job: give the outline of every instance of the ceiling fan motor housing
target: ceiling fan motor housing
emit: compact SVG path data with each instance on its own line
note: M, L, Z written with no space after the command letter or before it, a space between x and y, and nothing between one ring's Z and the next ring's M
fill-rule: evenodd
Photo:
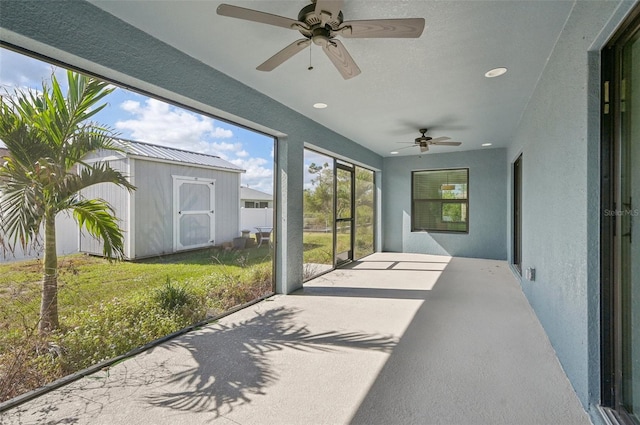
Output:
M426 146L427 142L428 142L433 139L431 138L433 137L427 136L424 134L429 130L427 129L420 129L419 131L421 134L421 136L415 139L415 144L421 145L422 146Z
M321 26L323 19L317 15L315 9L317 4L313 3L308 5L301 9L298 15L298 20L307 24L312 30L316 27ZM342 24L343 20L343 14L341 10L337 16L332 16L327 20L325 20L325 28L328 26L327 30L335 30ZM308 33L306 33L301 30L302 35L308 36Z

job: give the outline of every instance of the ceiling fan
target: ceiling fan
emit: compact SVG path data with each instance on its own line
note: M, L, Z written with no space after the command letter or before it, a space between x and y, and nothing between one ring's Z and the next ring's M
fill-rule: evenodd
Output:
M342 10L344 0L311 0L314 2L301 9L296 20L251 9L225 4L218 5L217 15L231 17L276 26L299 31L304 38L295 41L258 66L256 70L265 71L271 71L311 44L312 42L322 48L344 79L348 79L357 76L361 71L344 46L336 37L341 36L345 38L417 38L422 34L425 23L424 18L388 19L344 21Z
M429 145L459 146L462 142L449 141L452 140L448 137L441 137L433 138L424 134L429 130L425 129L420 129L421 136L415 139L414 142L397 142L400 143L407 143L412 145L405 147L399 149L404 149L418 147L420 148L420 152L425 152L429 150Z

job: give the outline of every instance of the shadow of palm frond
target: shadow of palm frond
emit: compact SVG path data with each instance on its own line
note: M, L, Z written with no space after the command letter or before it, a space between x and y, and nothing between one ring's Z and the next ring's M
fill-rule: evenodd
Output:
M177 373L166 385L177 389L147 396L150 405L186 411L210 411L219 416L223 408L230 412L236 406L251 402L251 395L265 395L265 388L276 382L277 377L266 354L286 349L302 351L329 352L344 348L390 352L397 344L397 340L390 336L379 336L356 332L341 332L333 331L314 333L304 326L297 325L292 321L297 310L288 308L279 308L260 313L248 320L227 326L218 324L214 333L191 333L165 346L169 348L177 346L188 350L198 366Z

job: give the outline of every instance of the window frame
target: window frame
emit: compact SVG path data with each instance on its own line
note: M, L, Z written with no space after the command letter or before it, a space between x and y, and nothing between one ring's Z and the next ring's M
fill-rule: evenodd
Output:
M468 234L470 230L469 186L469 177L470 173L468 167L459 167L455 168L413 170L411 173L411 232L443 233L456 234ZM418 200L414 198L415 178L416 174L420 173L439 172L446 172L448 171L455 172L464 171L466 174L466 198L460 199L448 199L438 198L420 199ZM452 221L447 223L455 224L466 223L466 228L462 230L436 229L417 227L415 221L417 204L423 204L428 205L435 202L440 203L440 219L442 219L443 207L446 204L462 204L466 205L466 222L462 221Z

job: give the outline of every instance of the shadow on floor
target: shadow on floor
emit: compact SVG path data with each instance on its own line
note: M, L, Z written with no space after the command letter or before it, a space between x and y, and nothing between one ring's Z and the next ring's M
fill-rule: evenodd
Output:
M251 402L251 395L264 395L267 387L278 379L270 363L268 353L285 349L305 351L333 351L341 347L390 352L397 342L394 338L354 332L329 332L313 333L304 326L296 325L295 319L296 309L278 308L259 314L251 319L230 325L215 325L218 329L211 333L202 334L192 333L163 346L170 350L174 348L187 349L197 365L174 374L168 383L169 388L177 386L178 390L164 391L148 395L147 400L151 405L185 411L213 411L217 417L233 410L234 406Z

